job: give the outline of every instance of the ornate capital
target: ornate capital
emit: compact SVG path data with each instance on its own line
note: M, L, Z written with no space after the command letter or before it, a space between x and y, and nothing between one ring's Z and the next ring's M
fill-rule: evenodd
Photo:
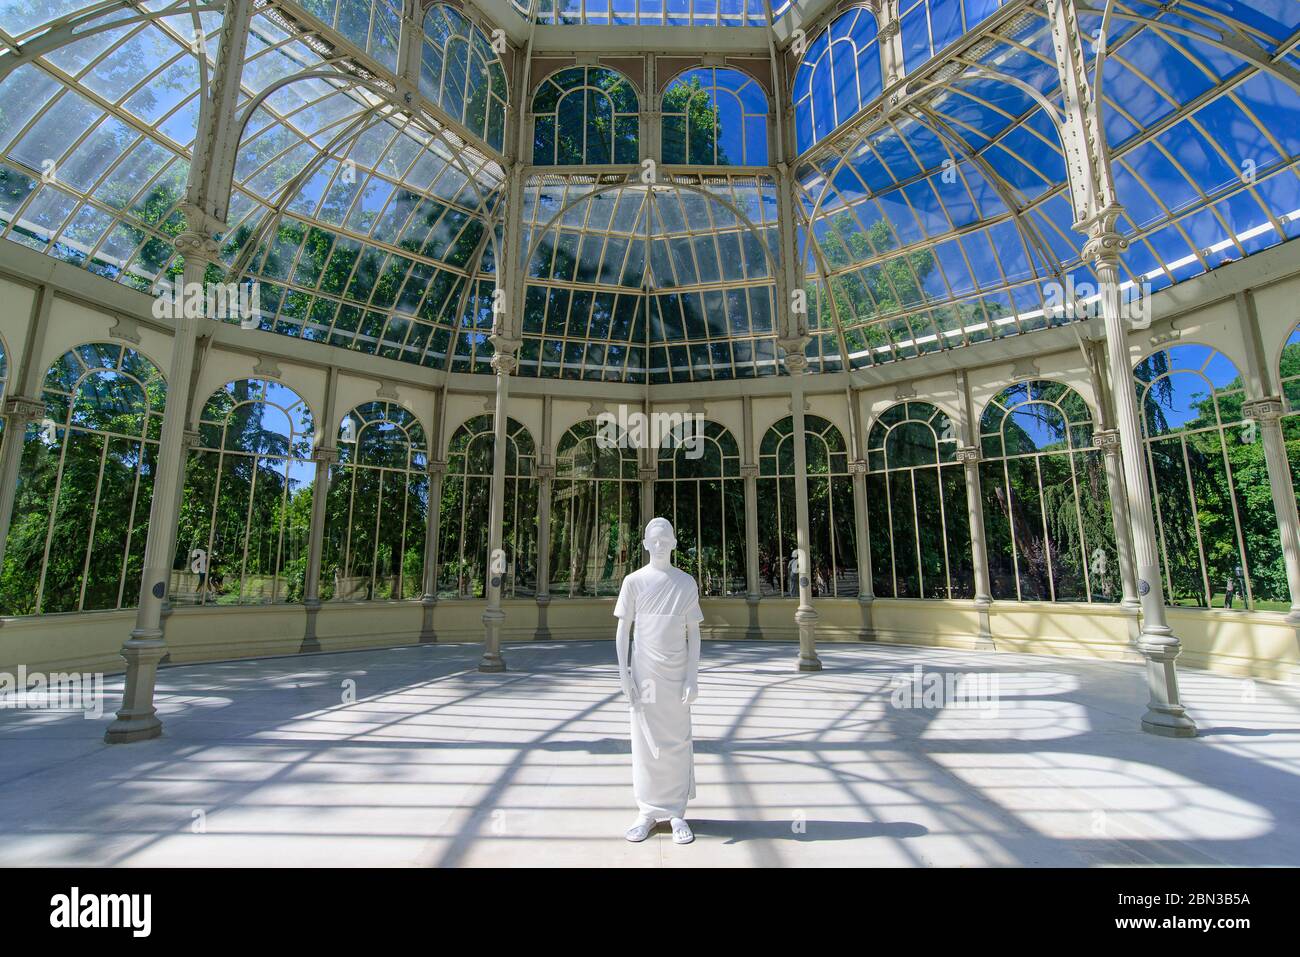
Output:
M756 478L759 473L759 466L755 463L741 463L740 468L740 474L742 478Z
M339 449L327 446L321 446L314 449L312 457L314 462L319 466L326 467L337 463L339 456Z
M1121 447L1121 440L1119 432L1113 429L1107 430L1094 430L1093 435L1093 443L1107 455L1118 455Z
M965 464L968 463L978 463L981 458L980 448L973 446L964 446L958 448L955 453L955 458L957 462Z
M1285 411L1282 399L1276 395L1243 402L1242 411L1243 418L1253 420L1264 425L1277 425Z
M887 21L880 27L878 35L880 40L887 40L898 34L900 30L900 25L898 19L894 18Z
M1128 240L1118 232L1118 220L1123 211L1121 206L1109 206L1085 221L1075 224L1075 228L1088 236L1081 257L1086 261L1091 260L1098 264L1114 265L1118 263L1119 256L1128 245Z
M189 259L196 259L209 263L220 264L220 246L216 238L227 230L227 224L209 215L197 206L189 203L183 203L181 208L188 227L174 239L173 244L177 252Z
M808 372L809 363L802 350L805 339L779 341L778 343L785 352L782 360L789 375L802 375Z
M5 399L3 407L3 415L16 425L24 425L28 422L41 420L46 414L46 409L44 401L20 396L14 396Z
M848 470L850 475L864 475L869 471L867 461L863 459L855 459L848 462Z
M552 463L548 464L539 464L535 466L535 474L537 478L544 480L551 480L555 478L556 472L556 466Z
M494 354L491 360L491 365L495 373L499 375L510 375L514 373L518 366L517 352L522 344L521 340L503 334L495 333L489 337L494 349Z
M192 449L200 445L201 441L201 435L199 431L191 429L185 429L182 434L182 447L186 450Z
M642 481L652 481L658 478L658 466L640 467L637 471L638 479Z
M430 459L427 463L426 470L429 475L442 475L446 473L448 464L445 460L437 459Z

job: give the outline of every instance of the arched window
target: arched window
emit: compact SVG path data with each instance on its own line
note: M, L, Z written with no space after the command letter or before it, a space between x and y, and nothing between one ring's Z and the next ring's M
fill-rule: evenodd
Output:
M613 443L598 423L590 419L571 427L560 440L556 458L556 475L552 489L551 536L551 592L571 596L616 594L624 575L642 565L640 491L636 450Z
M835 130L882 92L882 78L875 14L865 7L853 7L839 16L808 47L795 74L792 91L795 114L797 151L802 153Z
M397 70L401 15L401 3L396 0L299 0L300 6L364 50L390 71Z
M1242 421L1243 385L1235 364L1214 349L1200 344L1180 344L1156 352L1138 364L1134 370L1151 479L1167 602L1177 605L1287 610L1290 602L1277 522L1271 498L1264 454L1255 423Z
M632 84L621 74L604 67L573 67L559 71L542 82L534 97L532 111L535 116L533 162L537 165L607 164L630 164L638 162L638 99Z
M214 392L202 409L197 445L190 453L181 507L171 588L173 603L257 604L301 601L303 596L315 465L312 456L313 417L304 400L290 388L274 381L244 379L233 381Z
M964 467L956 462L957 436L949 415L928 402L904 402L886 409L873 424L868 436L867 511L874 594L879 597L912 598L969 598L974 592Z
M475 416L461 425L451 437L440 511L439 594L448 597L484 597L488 557L490 492L493 472L494 427L492 413ZM501 594L507 598L533 594L536 586L537 494L534 441L526 428L514 419L507 419L502 547L507 561Z
M768 161L767 136L768 99L755 79L737 70L717 68L697 68L680 75L668 85L662 98L663 162L673 164L714 165L766 165Z
M1079 393L1060 383L1036 379L1010 386L988 402L981 419L981 484L992 594L995 599L1073 602L1113 602L1119 599L1118 563L1102 453L1094 446L1092 413Z
M1283 435L1296 494L1300 497L1300 325L1292 331L1282 351L1278 372L1286 410L1282 420Z
M678 543L673 562L696 577L701 596L744 595L746 590L744 503L738 444L728 430L712 421L686 420L693 422L691 434L678 444L661 446L658 455L658 478L654 487L655 515L672 521Z
M840 431L827 419L814 415L805 415L805 438L809 510L811 582L814 596L856 595L858 590L855 533L856 527L851 479L849 475L847 447ZM758 497L760 502L758 535L761 594L798 597L798 582L791 573L797 533L795 494L796 473L793 440L793 416L787 416L768 429L759 447Z
M508 86L504 68L483 32L456 9L443 4L435 4L426 12L423 27L420 92L499 152L503 149Z
M165 392L164 378L154 364L141 354L117 344L88 343L68 351L48 369L44 382L45 417L27 427L0 591L0 604L5 614L20 615L130 607L137 603Z
M428 497L427 448L424 431L416 416L394 402L371 401L355 408L342 420L338 438L339 459L331 471L327 500L320 591L322 599L349 600L387 600L417 598L422 594L425 538Z

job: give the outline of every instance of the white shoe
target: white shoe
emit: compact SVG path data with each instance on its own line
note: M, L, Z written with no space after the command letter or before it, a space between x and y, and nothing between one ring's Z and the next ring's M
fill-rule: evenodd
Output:
M634 825L627 830L625 834L626 840L633 843L639 843L645 841L655 826L655 821L643 818L638 818Z
M687 822L681 818L674 818L671 822L674 843L681 845L692 843L694 839L693 833Z

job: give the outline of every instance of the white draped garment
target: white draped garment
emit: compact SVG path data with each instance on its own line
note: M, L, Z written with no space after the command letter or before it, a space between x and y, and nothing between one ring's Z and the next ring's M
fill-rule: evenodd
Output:
M688 666L687 623L703 621L696 582L689 574L672 566L663 572L648 564L624 578L613 614L634 624L631 663L632 680L641 702L631 709L634 796L642 815L659 820L685 816L687 801L695 796L690 706L682 701Z

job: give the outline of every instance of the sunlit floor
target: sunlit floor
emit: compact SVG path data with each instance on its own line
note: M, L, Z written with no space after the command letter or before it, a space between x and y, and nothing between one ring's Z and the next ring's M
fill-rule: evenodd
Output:
M823 673L797 674L791 643L706 642L700 696L694 710L698 796L689 809L698 840L677 847L664 827L639 846L621 839L633 816L627 710L618 698L611 642L553 642L506 646L509 673L479 674L477 645L447 645L167 668L160 673L159 700L166 733L154 741L112 747L101 743L121 681L108 682L104 717L0 709L0 865L950 865L1300 864L1300 687L1183 671L1183 691L1202 733L1196 740L1163 740L1137 730L1145 695L1140 667L1119 663L865 644L823 645ZM922 693L935 673L967 675L966 702L906 701L897 679L920 665Z

